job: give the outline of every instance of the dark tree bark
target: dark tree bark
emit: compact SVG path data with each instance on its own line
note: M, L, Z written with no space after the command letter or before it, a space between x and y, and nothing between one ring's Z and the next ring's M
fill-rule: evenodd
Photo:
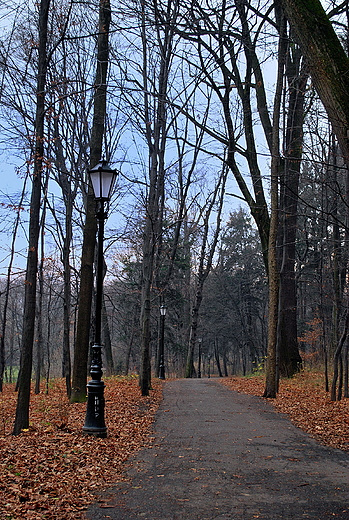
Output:
M90 327L93 287L93 276L94 252L97 229L97 222L94 214L95 206L94 197L90 189L87 195L86 208L86 216L84 228L83 242L81 262L80 283L78 306L78 312L76 334L74 349L74 355L72 377L71 402L82 402L86 401L86 389L87 371L88 355L90 339Z
M50 4L50 0L41 0L39 11L39 38L38 61L37 90L36 96L35 139L33 163L33 173L29 223L29 237L25 284L25 293L20 373L18 384L18 396L13 434L17 435L29 426L29 412L30 392L35 324L37 275L38 261L38 246L40 223L40 211L41 185L44 151L45 90L48 60L47 55L48 17Z
M278 313L279 283L279 274L277 264L277 254L276 250L277 238L278 216L278 178L279 164L272 165L271 182L271 213L269 239L268 267L269 279L268 287L269 291L268 312L268 342L266 368L266 384L263 396L269 398L275 398L277 393L278 379L277 354L277 335ZM278 163L277 156L272 162Z
M149 73L146 6L142 3L141 20L142 30L141 34L143 50L143 78L146 139L149 152L149 179L146 206L145 224L143 234L142 286L141 301L141 327L142 333L141 340L142 344L140 372L139 380L142 396L148 396L151 385L151 297L155 271L157 250L159 246L162 229L163 208L164 202L165 154L167 136L167 112L166 107L169 72L173 55L172 52L174 25L167 22L164 26L164 32L163 37L158 33L158 43L161 55L160 66L157 78L157 91L156 96L157 100L154 110L154 120L153 127L148 123L152 121L151 111L152 97L149 93L153 79L149 80ZM170 20L174 15L171 10L172 6L170 1L168 8ZM155 4L154 9L156 19L159 23L159 14ZM173 10L176 12L176 5Z
M349 362L348 364L349 342L348 338L347 336L345 343L343 355L344 372L343 381L344 387L343 394L345 398L349 398Z
M349 126L349 84L347 79L349 70L349 60L320 1L321 0L278 0L283 7L287 17L294 29L303 52L308 61L311 77L316 90L326 110L338 140L345 162L349 166L349 142L348 138Z
M87 369L90 335L90 328L93 288L93 268L97 229L97 221L95 215L95 202L92 188L89 184L86 200L86 216L82 249L81 268L80 290L79 294L77 327L74 351L74 358L72 382L71 402L79 402L86 401L86 391ZM107 95L107 75L109 56L109 30L111 18L110 0L100 0L96 79L95 85L93 122L90 143L90 168L94 167L102 158L104 137Z
M337 346L334 357L334 369L331 390L331 400L336 402L336 399L340 400L341 396L341 387L344 381L339 382L338 389L338 396L337 393L337 386L338 380L341 376L343 379L343 360L342 353L343 347L347 338L349 329L349 312L347 311L345 320L344 327L342 334Z
M277 244L279 213L278 194L280 170L280 139L279 134L281 101L285 62L287 41L286 36L286 22L283 18L280 24L280 31L278 55L278 68L276 89L274 99L273 122L272 156L271 159L271 213L269 237L268 272L268 287L269 291L268 310L268 340L266 370L266 381L265 390L263 396L269 398L275 398L278 390L278 379L279 375L278 366L277 338L279 291L279 272L277 258Z
M282 165L282 172L280 184L280 223L282 255L280 270L279 306L278 329L278 346L280 375L290 377L297 372L302 361L299 352L297 337L297 303L295 271L297 220L299 181L303 139L304 99L308 76L306 72L300 70L301 56L299 49L293 48L288 54L286 69L289 95L285 147L285 158Z
M43 343L43 308L44 286L44 270L45 236L45 229L44 229L46 214L46 199L48 176L47 176L44 190L45 196L43 204L41 222L40 229L41 227L40 238L40 249L41 257L38 263L38 284L37 307L37 326L36 349L36 360L35 389L35 394L40 394L40 385L42 365Z
M65 163L65 157L59 130L58 125L58 116L54 120L54 132L55 160L58 173L58 177L57 181L61 188L64 202L65 212L65 220L64 231L62 231L63 241L62 259L63 267L63 345L62 374L66 382L66 391L69 398L71 395L71 366L70 343L70 329L71 307L71 274L70 257L72 236L73 204L77 188L72 190L71 179Z
M214 354L218 372L219 376L219 377L223 377L223 375L221 367L219 352L218 344L218 340L216 339L215 338L214 347Z
M139 325L139 315L138 302L132 306L132 312L131 329L128 337L129 337L127 344L126 356L125 361L125 373L126 377L129 373L130 367L130 361L134 345L134 341L136 334L137 329L138 331Z
M112 352L112 347L111 338L106 305L105 300L105 296L103 292L102 301L102 333L104 349L106 364L106 375L110 376L114 374L114 364Z

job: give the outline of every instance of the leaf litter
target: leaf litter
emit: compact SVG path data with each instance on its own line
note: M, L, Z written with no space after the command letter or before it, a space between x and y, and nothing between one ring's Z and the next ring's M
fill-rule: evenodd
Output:
M105 439L99 439L81 434L87 404L69 404L65 391L64 380L51 380L48 394L31 395L30 428L17 437L11 436L17 397L13 385L4 385L4 390L0 397L0 520L82 520L88 505L96 499L96 492L125 479L125 463L138 449L152 445L151 428L155 413L162 399L162 381L155 380L149 397L141 397L137 378L112 377L106 380L106 420L109 436ZM277 398L267 400L280 412L288 415L291 421L322 443L349 452L349 398L333 403L323 388L323 379L320 373L304 372L291 379L282 380ZM265 382L263 376L233 377L221 379L222 383L232 390L258 396L262 396ZM101 501L102 507L109 507Z
M137 450L151 442L150 432L154 416L162 398L162 382L154 381L150 397L141 397L137 378L112 377L106 380L105 398L106 402L106 422L108 429L108 438L99 439L83 434L82 429L85 417L86 403L70 404L65 394L64 380L55 380L50 383L49 394L31 394L30 427L18 436L12 436L13 420L15 412L17 395L14 390L14 385L4 385L4 390L0 397L0 520L39 520L44 519L75 520L82 519L89 503L96 499L96 492L125 478L123 471L126 460Z

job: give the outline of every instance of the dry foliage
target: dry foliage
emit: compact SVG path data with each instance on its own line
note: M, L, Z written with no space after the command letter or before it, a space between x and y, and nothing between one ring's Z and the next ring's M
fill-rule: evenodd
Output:
M150 397L141 397L137 378L107 378L105 395L106 401L106 421L108 429L108 437L103 440L81 434L85 416L86 404L69 404L65 394L64 384L62 380L52 382L48 394L31 395L30 429L15 437L11 435L17 396L12 385L5 385L4 391L0 396L0 464L1 469L0 492L0 520L46 519L77 520L83 517L83 512L94 498L94 491L124 478L122 472L124 463L132 453L150 441L149 433L155 412L161 400L162 390L161 383L156 380Z
M106 380L106 420L108 428L108 437L102 440L81 434L85 416L86 404L69 404L66 397L63 379L52 381L48 396L43 393L31 396L31 425L29 430L16 437L11 436L17 396L12 385L5 385L4 392L0 396L0 459L1 469L0 492L0 520L81 520L89 503L95 499L94 492L125 478L123 471L125 461L137 450L151 441L149 434L154 416L162 397L162 386L160 381L156 380L150 397L141 397L137 378L115 378ZM293 422L325 444L344 450L349 450L349 429L348 398L338 402L331 402L328 395L324 392L321 374L304 372L289 380L283 380L277 399L269 400L280 412L288 414ZM264 389L264 376L246 378L227 378L220 381L235 391L261 396Z
M278 411L286 414L294 424L311 435L323 444L349 452L349 399L333 402L325 391L324 376L319 372L303 372L290 379L281 380L279 393L276 399L267 399ZM229 378L222 380L223 384L236 391L252 395L261 396L264 390L265 382L263 375L249 377Z

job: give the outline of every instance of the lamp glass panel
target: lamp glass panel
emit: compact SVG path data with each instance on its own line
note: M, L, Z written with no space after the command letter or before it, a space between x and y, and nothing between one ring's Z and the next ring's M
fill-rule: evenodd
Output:
M104 168L102 164L98 164L89 172L94 192L95 198L98 199L104 199L108 200L110 197L114 182L115 178L115 171L108 168Z

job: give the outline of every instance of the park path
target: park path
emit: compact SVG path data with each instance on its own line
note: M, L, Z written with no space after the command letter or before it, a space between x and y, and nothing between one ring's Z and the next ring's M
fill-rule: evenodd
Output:
M183 379L167 382L164 386L164 400L157 413L154 428L155 443L136 454L128 469L129 482L119 484L105 493L101 502L93 504L86 515L89 520L221 520L225 519L240 520L266 519L271 520L330 519L349 520L349 453L322 446L296 427L283 415L275 412L271 405L264 399L230 391L214 379Z

